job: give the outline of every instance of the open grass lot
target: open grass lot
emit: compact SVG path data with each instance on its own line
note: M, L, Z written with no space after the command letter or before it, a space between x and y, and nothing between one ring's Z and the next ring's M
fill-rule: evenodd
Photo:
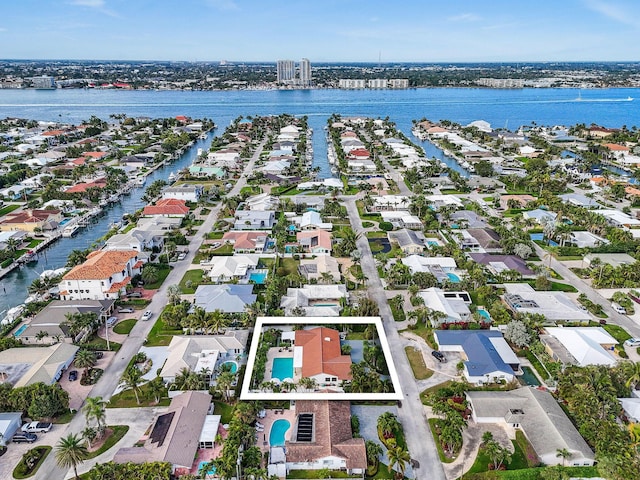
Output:
M221 415L221 424L227 424L231 421L234 409L235 409L235 405L231 405L224 402L218 401L214 401L214 415Z
M133 319L128 319L124 320L113 327L113 329L114 333L121 334L125 335L130 333L137 320L132 318Z
M292 258L282 258L279 262L279 268L284 268L286 272L285 275L294 274L298 272L299 261Z
M14 205L8 205L0 209L0 216L3 216L7 214L12 212L17 209L20 208L20 205L12 204Z
M168 346L173 336L176 335L180 335L184 333L181 329L172 329L167 327L160 316L152 328L147 337L147 341L145 342L145 346Z
M156 281L147 283L144 286L145 289L158 289L162 285L166 278L169 274L172 268L168 265L164 264L154 264L158 272L158 276Z
M562 477L558 476L549 476L552 467L546 467L528 468L516 470L492 471L488 471L477 473L467 473L461 479L466 480L544 480L548 478L589 478L600 477L596 467L586 467L561 467Z
M423 358L421 350L410 346L405 347L405 352L409 361L414 377L418 380L423 380L428 378L433 375L433 371L427 368Z
M193 270L188 270L180 281L179 284L182 294L194 294L198 285L205 283L207 284L203 269L195 269Z
M433 349L437 349L437 345L435 341L432 329L427 327L424 323L418 323L412 328L405 330L415 334L423 338L429 346Z

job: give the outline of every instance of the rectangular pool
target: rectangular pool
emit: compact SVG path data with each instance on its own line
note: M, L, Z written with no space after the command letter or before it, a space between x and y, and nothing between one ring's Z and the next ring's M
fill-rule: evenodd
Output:
M272 379L276 378L283 382L286 379L293 379L294 373L293 364L293 360L292 356L287 358L276 358L273 360L273 364L271 377Z
M16 338L20 336L28 327L28 324L24 324L14 333L14 337Z

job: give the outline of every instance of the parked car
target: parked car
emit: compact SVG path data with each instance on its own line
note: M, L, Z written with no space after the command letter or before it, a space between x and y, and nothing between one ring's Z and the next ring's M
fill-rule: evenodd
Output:
M98 359L102 359L104 355L104 352L100 351L95 351L95 358Z
M111 327L112 326L118 321L118 318L114 316L113 317L109 317L106 322L107 326Z
M50 422L40 422L35 421L28 423L24 424L21 428L22 432L27 433L45 433L51 430L53 424Z
M434 356L438 361L442 363L446 362L446 357L440 352L435 350L433 351L432 352L432 356Z
M134 311L134 309L132 308L120 308L118 311L118 313L133 313Z
M631 347L640 347L640 338L630 338L625 341L624 344Z
M133 298L140 298L142 297L142 293L140 292L132 292L128 294L128 297Z
M68 375L69 381L73 381L77 380L78 376L78 374L77 370L71 370Z
M33 433L17 433L12 437L12 441L15 443L32 443L36 441L37 439L37 435Z
M214 242L211 247L213 248L217 248L221 246L221 243L219 242Z
M622 314L626 314L626 309L619 304L615 302L612 302L611 306L617 313Z
M144 312L141 318L144 322L145 321L149 320L152 316L153 315L152 312L147 310L147 311Z
M179 261L184 260L186 257L186 253L183 252L179 254L177 258L178 260Z

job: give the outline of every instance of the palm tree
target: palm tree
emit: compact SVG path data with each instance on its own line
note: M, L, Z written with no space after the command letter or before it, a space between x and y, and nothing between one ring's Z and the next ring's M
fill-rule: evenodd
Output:
M174 284L167 287L167 298L174 306L181 301L181 290L179 285L175 284Z
M84 444L82 437L76 434L70 434L65 437L61 438L56 446L55 455L57 465L62 468L73 468L75 477L78 480L77 466L83 462L87 458L88 454L87 448Z
M228 372L223 372L216 378L216 384L217 388L223 395L224 401L227 402L229 401L229 390L233 384L235 378L235 374Z
M565 448L561 448L563 449L557 449L556 452L556 457L558 458L562 458L562 463L564 468L566 459L570 459L573 455L570 451Z
M132 365L125 371L122 377L123 382L127 388L132 389L135 395L137 404L140 405L139 394L140 390L140 386L143 382L142 375L141 371L134 365Z
M105 408L108 402L100 396L87 398L83 409L87 423L88 423L92 420L96 421L98 433L99 432L101 436L106 426L105 423L106 416L105 412Z
M96 364L97 360L95 353L93 351L86 349L82 349L77 352L75 359L75 366L84 369L84 376L88 375L88 370Z
M626 362L625 364L624 371L627 377L627 380L625 384L627 387L631 387L632 385L637 386L640 382L640 362Z
M93 440L94 441L98 434L97 430L93 427L87 426L82 432L82 434L83 438L87 441L89 449L92 445Z
M400 446L396 445L396 446L388 450L387 454L389 461L388 469L390 474L394 466L397 466L397 472L395 473L395 477L401 479L403 478L407 463L410 461L410 457L409 452Z
M379 457L383 452L382 447L377 443L368 439L365 443L367 461L369 465L373 466L377 464Z

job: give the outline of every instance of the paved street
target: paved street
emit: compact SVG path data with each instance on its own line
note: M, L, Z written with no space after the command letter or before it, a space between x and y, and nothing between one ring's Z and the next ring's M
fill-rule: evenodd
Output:
M167 289L169 285L178 284L191 264L199 246L203 242L205 235L211 231L221 207L221 202L213 208L190 242L189 249L186 259L173 264L174 268L169 274L161 287L155 294L148 308L153 314L152 321L138 321L106 370L100 380L93 388L88 396L101 396L105 399L109 399L118 385L121 377L130 360L140 349L155 322L167 303ZM68 472L56 466L54 455L49 455L35 476L35 480L63 480ZM256 149L255 153L246 165L242 175L227 196L237 196L246 184L246 176L251 173L264 145L264 140ZM80 414L75 416L67 426L65 434L81 432L85 426L85 418Z
M398 408L398 418L403 426L411 457L419 462L420 466L416 473L417 478L427 478L431 480L445 480L444 470L439 460L435 444L427 423L423 407L419 397L419 391L413 377L412 371L403 350L403 341L398 333L381 281L378 275L373 256L366 237L362 235L357 241L357 246L362 255L360 264L367 279L367 295L378 302L379 307L391 351L395 352L394 361L402 386L405 397L402 403L402 408ZM355 202L355 198L349 197L342 197L347 209L351 224L356 234L360 234L364 231Z

